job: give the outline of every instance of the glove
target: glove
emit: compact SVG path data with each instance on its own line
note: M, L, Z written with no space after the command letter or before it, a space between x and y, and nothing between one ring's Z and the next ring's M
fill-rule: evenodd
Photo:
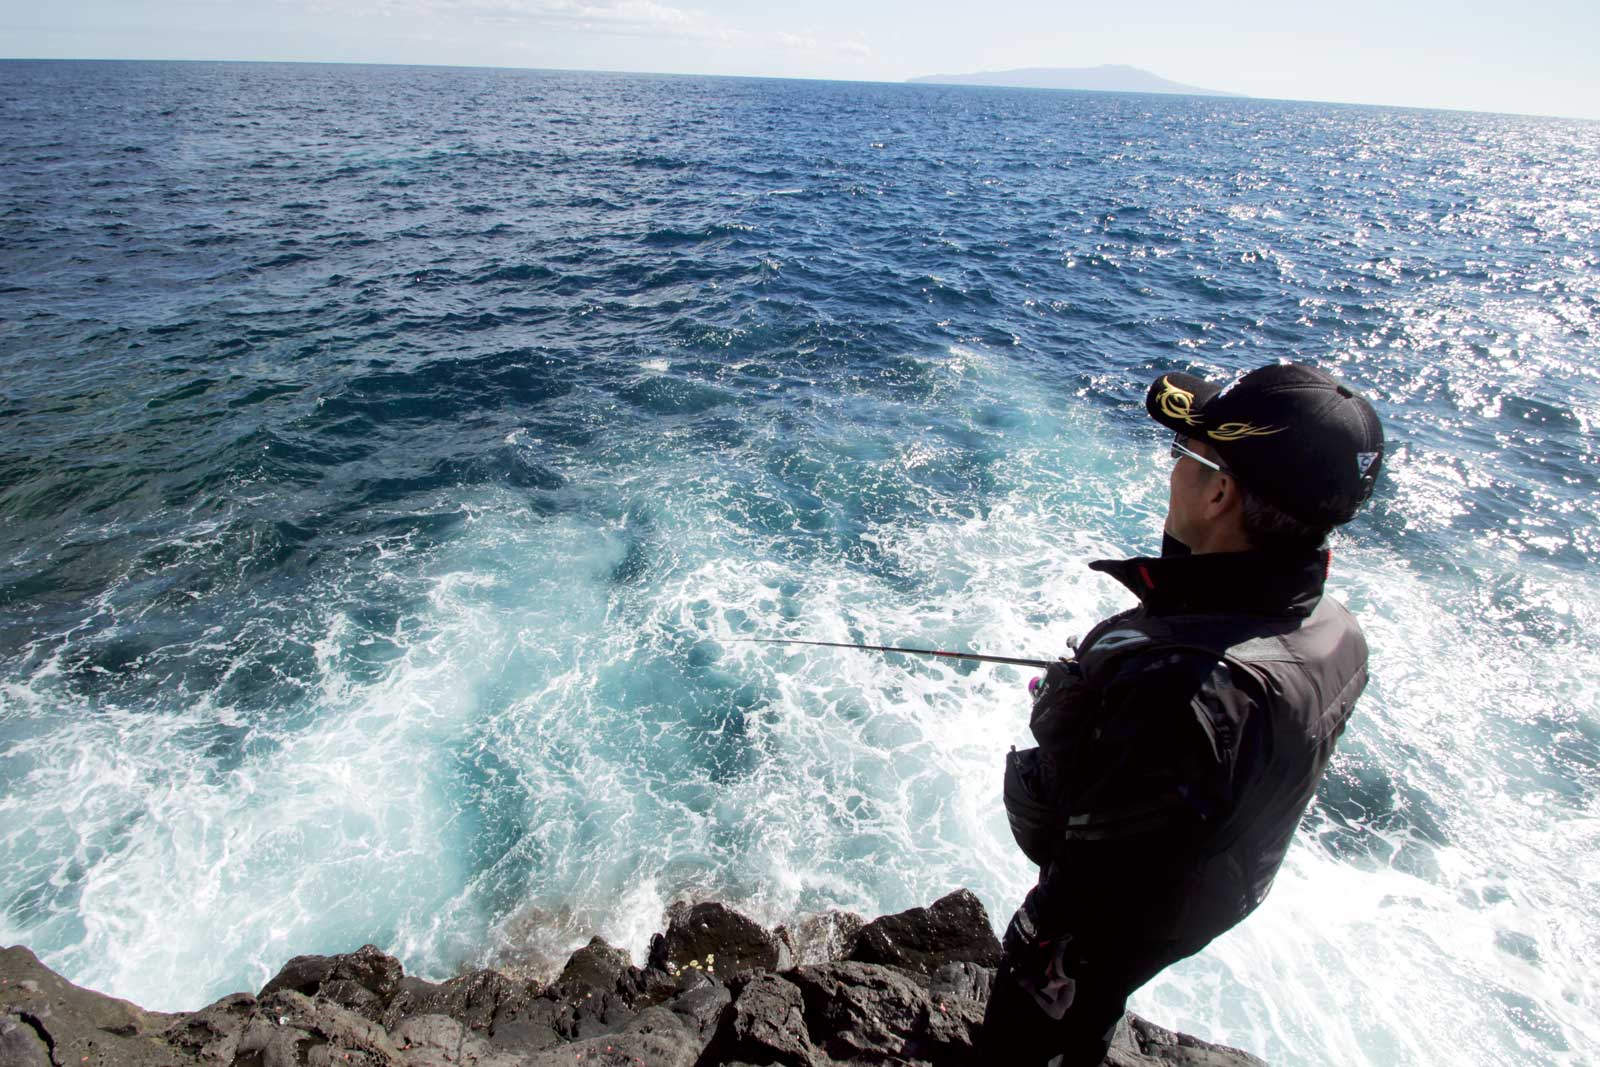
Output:
M1045 676L1035 676L1026 684L1031 699L1037 700L1045 680ZM1067 641L1072 656L1062 657L1060 661L1064 663L1076 656L1079 643L1077 638L1072 638Z

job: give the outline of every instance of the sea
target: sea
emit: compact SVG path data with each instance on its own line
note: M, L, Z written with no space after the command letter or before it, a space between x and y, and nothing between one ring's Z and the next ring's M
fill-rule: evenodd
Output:
M1036 874L1012 842L1000 802L1003 754L1028 742L1028 669L755 642L775 638L903 645L1047 659L1131 597L1087 562L1158 551L1171 459L1141 400L1153 377L1177 369L1225 380L1270 361L1306 361L1362 390L1384 420L1390 451L1373 501L1336 536L1330 586L1368 633L1373 677L1269 898L1246 922L1137 992L1131 1005L1154 1021L1288 1065L1595 1064L1600 1043L1600 570L1600 122L1251 99L492 69L196 63L0 62L0 944L25 944L72 981L157 1009L188 1010L265 981L291 956L376 945L432 980L484 964L538 977L596 933L641 958L671 901L717 897L772 925L831 908L881 915L969 886L1000 929Z

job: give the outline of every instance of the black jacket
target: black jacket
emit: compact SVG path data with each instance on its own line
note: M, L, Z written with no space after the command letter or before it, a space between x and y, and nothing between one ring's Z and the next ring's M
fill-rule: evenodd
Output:
M1045 936L1087 930L1121 930L1156 939L1206 940L1235 924L1263 899L1366 679L1367 648L1358 626L1342 605L1322 595L1329 555L1323 551L1294 555L1251 552L1094 562L1091 566L1114 576L1139 597L1140 606L1097 625L1081 642L1075 658L1048 669L1030 724L1040 746L1008 757L1005 802L1018 842L1042 870L1030 903Z

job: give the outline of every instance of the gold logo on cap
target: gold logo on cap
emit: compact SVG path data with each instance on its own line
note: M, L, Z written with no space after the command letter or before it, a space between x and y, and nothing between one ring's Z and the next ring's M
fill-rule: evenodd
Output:
M1163 414L1170 418L1180 421L1188 425L1199 425L1198 417L1192 414L1193 394L1172 384L1168 377L1162 377L1163 388L1157 398L1157 402Z
M1246 422L1231 422L1222 424L1214 429L1207 431L1207 436L1213 439L1226 442L1239 440L1246 437L1267 436L1281 432L1287 427L1258 427Z

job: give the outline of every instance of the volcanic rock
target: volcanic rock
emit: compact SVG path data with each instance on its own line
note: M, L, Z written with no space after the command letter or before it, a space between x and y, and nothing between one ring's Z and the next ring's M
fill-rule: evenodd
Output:
M257 998L245 993L235 993L224 997L198 1012L179 1017L167 1030L164 1036L169 1044L192 1055L198 1061L204 1063L233 1064L237 1056L241 1035L257 1009Z
M772 933L753 921L720 903L710 902L691 905L676 905L668 911L668 929L651 940L649 966L674 973L685 968L702 969L724 980L750 970L784 970L793 965L786 945Z
M960 890L930 905L865 923L845 913L829 913L774 932L717 903L670 908L666 931L653 939L648 967L633 967L626 953L596 938L572 954L557 980L545 987L481 969L439 984L405 976L399 962L370 944L348 955L294 957L256 996L237 992L191 1014L160 1015L70 984L21 947L0 950L0 1067L575 1067L866 1067L982 1067L974 1048L1000 953L986 914L975 896ZM1117 1031L1106 1067L1266 1067L1255 1057L1193 1039L1129 1015Z
M336 1063L356 1063L378 1067L400 1067L400 1052L388 1033L376 1023L327 999L308 997L296 991L284 989L258 999L257 1008L243 1028L238 1041L234 1063L259 1063L266 1067L301 1064L331 1067Z
M793 926L779 926L774 933L785 945L796 966L834 962L848 957L855 946L857 936L867 921L854 912L829 911L806 916Z
M727 987L713 978L697 972L692 972L681 979L679 991L662 1005L675 1014L703 1045L711 1039L726 1007L731 1003L732 996Z
M870 922L859 931L847 959L897 967L929 976L943 964L967 962L990 968L998 966L1001 949L981 902L969 891L961 889L944 896L927 908L918 907Z
M1239 1050L1214 1044L1160 1027L1130 1013L1118 1026L1111 1048L1103 1062L1106 1067L1267 1067L1265 1061Z
M621 980L631 968L631 960L626 952L612 947L603 939L597 936L570 957L557 981L558 985L570 985L608 992L616 991Z
M403 978L396 993L386 1006L383 1018L384 1025L392 1028L407 1017L436 1014L452 1018L471 1031L487 1031L497 1014L520 1006L531 1000L535 991L525 984L514 981L495 971L477 970L440 984L431 983L412 978Z
M811 1037L835 1060L910 1060L941 1064L970 1063L976 1024L982 1021L981 1005L971 1004L969 1009L952 1014L936 1006L914 974L882 965L849 961L799 969L790 976L801 991Z
M786 1067L815 1067L826 1060L813 1045L808 1034L803 996L799 988L783 976L766 973L756 975L743 985L723 1015L723 1024L712 1043L712 1062L719 1063L746 1061L762 1064L780 1064Z
M35 1062L41 1045L45 1051L44 1065L116 1065L120 1067L165 1067L182 1062L181 1053L162 1041L162 1034L176 1017L146 1011L130 1003L75 986L43 965L26 947L0 949L0 1046L20 1064Z

